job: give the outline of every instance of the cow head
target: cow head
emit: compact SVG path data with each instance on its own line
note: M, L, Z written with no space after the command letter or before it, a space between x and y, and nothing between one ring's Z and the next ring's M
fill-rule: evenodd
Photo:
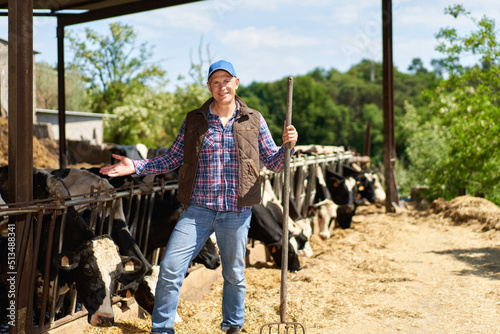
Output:
M299 257L293 245L289 241L288 250L288 271L295 272L300 270L300 262ZM282 253L283 249L281 240L274 243L266 245L273 259L278 267L282 267Z
M313 232L312 227L312 223L310 218L303 218L296 221L290 220L288 223L290 232L292 236L290 239L290 243L294 248L296 252L299 256L310 257L313 255L312 247L309 242Z
M89 241L83 245L74 252L67 252L58 254L54 259L54 263L60 271L60 275L71 275L76 283L76 288L80 299L88 312L88 320L91 325L98 325L114 322L114 316L112 308L112 297L114 284L121 274L125 272L130 273L140 270L143 264L138 260L130 257L121 258L116 245L108 236L100 236Z
M335 227L335 220L337 216L337 210L338 206L331 200L326 199L309 207L308 213L310 217L312 217L312 225L314 230L314 234L318 234L322 239L326 239L330 238L331 234L331 230Z
M341 175L331 171L327 169L325 175L326 184L334 202L338 205L353 204L355 203L355 199L357 195L357 184L355 179L351 176L345 177Z
M347 204L343 205L339 205L337 209L337 221L339 225L342 229L346 229L351 227L352 217L354 216L356 207L355 206L355 205L350 204Z
M355 165L352 166L345 164L343 166L343 175L347 177L347 176L351 176L355 178L357 183L358 192L361 197L367 199L371 203L380 203L385 201L385 192L382 187L380 183L379 178L377 174L368 170L363 170Z
M213 242L209 237L197 256L193 259L193 263L194 262L202 264L207 268L212 270L217 269L220 265L220 258L218 254L217 250Z
M150 314L152 314L155 302L155 291L159 276L159 265L153 265L151 271L144 279L140 284L134 296L138 304L146 311ZM174 322L182 322L182 320L176 311L175 319Z
M282 253L282 229L280 225L269 210L261 204L252 206L252 214L250 228L247 236L256 240L262 241L267 247L276 264L281 267ZM291 271L296 271L300 270L300 262L299 257L294 247L289 242L288 251L288 269Z
M341 228L349 228L356 209L356 202L355 200L358 194L358 189L356 181L353 176L345 177L327 169L325 175L326 184L332 196L333 201L339 206L337 210L337 220Z
M376 202L375 185L375 181L371 173L361 172L355 176L355 178L359 195L363 198L367 199L371 203Z
M378 174L374 172L367 172L366 175L369 181L373 183L374 189L375 199L376 203L384 203L386 198L386 194L382 185L379 178Z

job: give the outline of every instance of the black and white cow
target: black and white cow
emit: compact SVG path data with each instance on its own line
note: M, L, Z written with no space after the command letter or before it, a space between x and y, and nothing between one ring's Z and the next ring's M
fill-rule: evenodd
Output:
M352 176L345 177L328 169L325 170L324 176L326 187L334 203L338 205L336 219L342 229L350 228L352 219L355 213L356 207L357 186L356 181ZM317 187L317 192L316 194L317 202L328 198L328 196L324 194L325 198L319 198L318 195L321 195L318 189L324 190L321 186Z
M98 190L107 195L114 193L114 187L110 184L108 180L99 177L87 171L74 168L66 168L64 169L46 169L50 174L62 180L62 181L68 190L72 199L90 198L95 195L91 192L94 187L94 192ZM79 205L75 205L75 209L80 213L82 213L90 208L90 204L81 204ZM121 210L121 199L118 204L120 205L117 214L121 213L123 217L118 217L124 219L123 210ZM107 209L106 216L110 215L110 208Z
M282 228L268 209L261 204L252 206L252 214L250 228L248 233L248 237L257 240L261 241L265 244L277 266L281 267L282 255ZM300 270L300 261L298 255L293 246L289 242L288 249L288 270L293 272Z
M134 145L113 145L110 150L110 153L128 157L133 160L138 160L147 158L148 148L143 144L138 144ZM119 161L111 157L111 163L113 164Z
M145 258L131 234L127 226L121 198L117 198L113 209L109 206L107 206L105 217L99 217L98 226L103 225L107 228L102 228L103 231L107 231L111 212L113 213L111 232L111 237L117 245L122 256L131 256L140 260L143 264L141 270L131 273L125 273L121 275L119 280L124 286L129 287L132 282L138 284L143 280L144 276L150 272L152 266ZM85 170L73 168L50 170L51 174L60 178L69 190L71 196L77 198L84 194L83 198L91 196L91 187L95 188L100 187L101 191L108 194L114 192L114 188L106 179ZM89 204L78 206L79 211L88 225L90 225L92 210ZM131 293L136 292L132 289Z
M165 247L183 209L174 192L167 191L161 196L155 196L152 203L153 207L149 224L149 231L144 255L146 259L139 257L150 267L150 263L147 259L151 259L154 249ZM142 280L137 279L126 282L123 278L121 281L125 286L117 292L120 296L125 297L128 290L132 293L140 306L151 313L154 303L154 297L157 278L153 270L148 270L145 274ZM220 260L217 249L211 239L209 238L193 261L202 264L209 269L217 269L220 265ZM99 173L98 169L90 169L90 171L100 177L107 178L109 182L119 189L130 185L132 181L136 184L143 184L143 178L132 178L128 177L110 178ZM121 235L116 239L120 240L130 240L131 236L128 224L125 224L120 221L115 219L112 236L116 238L115 234L118 230ZM132 209L130 216L133 217L137 208L136 204L127 202L125 206L130 205ZM146 203L142 200L139 204L139 212L146 212L142 206ZM137 252L139 250L135 241L132 245L126 246L127 250L135 247ZM160 176L171 180L171 174ZM123 244L119 243L121 250Z
M335 223L337 215L338 205L328 198L320 202L315 203L309 207L309 213L312 218L313 234L318 234L323 240L330 238L332 231L335 227Z
M374 186L375 196L376 203L384 204L386 199L386 194L384 189L380 181L380 179L377 173L373 172L368 172L367 171L366 176L369 182L372 182Z
M264 190L261 204L252 206L252 215L250 228L248 234L249 238L261 241L265 244L277 266L281 267L282 255L282 236L283 208L273 192L269 179L264 182ZM312 232L309 221L301 222L289 219L288 262L288 270L293 272L300 270L300 264L299 253L308 256L312 255L312 251L309 244L309 238Z
M148 240L145 253L146 258L150 257L155 249L165 247L176 224L183 210L181 203L177 199L176 192L167 191L161 196L154 196L151 220L147 237ZM208 239L198 255L194 258L194 262L202 264L209 269L216 269L220 264L220 259L215 246L211 239ZM115 177L111 178L100 173L97 167L87 170L101 177L106 178L116 188L121 188L128 185L133 181L137 184L144 184L143 178L139 177ZM162 179L169 181L176 180L176 172L156 175L155 180ZM125 206L130 205L135 209L135 205L128 202ZM134 216L135 212L131 211L131 216Z
M297 207L294 199L290 196L289 201L289 215L288 224L290 236L290 242L296 252L301 256L309 257L312 255L312 251L309 240L312 234L311 222L309 218L303 218ZM265 180L263 186L262 204L270 211L275 219L279 224L281 228L283 224L283 207L281 203L278 199L269 180Z
M344 165L342 174L347 177L348 176L354 177L356 181L359 196L369 201L370 203L383 204L385 201L386 194L380 182L378 175L374 172L367 170L363 170L355 165Z
M88 320L90 324L95 325L114 321L114 314L111 306L113 290L116 281L125 271L134 272L142 268L142 264L137 258L120 256L117 245L107 236L95 236L74 207L68 207L62 240L54 239L51 251L50 280L51 282L58 274L58 290L60 295L68 290L71 285L75 283L79 299L88 311ZM52 197L69 198L70 194L62 181L58 178L45 171L34 169L33 176L33 191L35 199L48 199ZM43 219L42 232L37 269L44 278L46 260L43 255L49 246L47 242L49 231L48 219ZM0 182L4 192L1 196L8 199L8 167L0 168ZM56 219L55 236L60 234L62 219ZM56 248L61 242L61 252Z
M152 273L146 277L144 281L138 288L136 293L135 298L139 305L150 314L152 314L155 302L155 294L156 286L158 281L159 273L159 265L154 265L152 269ZM176 312L174 323L182 322L182 320L178 313Z
M335 228L335 224L337 216L338 205L333 202L327 186L322 168L320 166L316 166L316 178L315 199L313 204L309 206L308 211L309 217L312 217L312 221L313 233L318 235L323 239L327 239L331 236L331 231Z

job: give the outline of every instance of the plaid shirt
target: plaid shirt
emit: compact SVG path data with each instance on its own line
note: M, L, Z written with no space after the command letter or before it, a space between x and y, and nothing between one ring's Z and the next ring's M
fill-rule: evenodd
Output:
M199 163L192 196L193 203L216 211L238 211L237 203L238 177L238 161L233 132L233 126L236 116L239 112L239 107L224 128L220 118L212 113L210 107L207 115L209 128L206 134L201 152L199 156ZM152 159L138 160L133 160L137 175L150 174L159 174L174 170L183 164L184 131L185 123L183 123L177 137L171 147L163 154ZM284 147L277 147L272 137L264 118L260 115L259 154L260 159L266 168L275 172L281 171L284 166ZM251 207L243 207L239 211L246 211Z

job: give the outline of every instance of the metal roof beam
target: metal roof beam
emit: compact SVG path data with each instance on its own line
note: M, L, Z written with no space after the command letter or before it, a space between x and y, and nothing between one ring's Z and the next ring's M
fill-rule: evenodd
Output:
M66 26L88 22L131 14L153 10L168 7L184 4L200 1L200 0L189 1L183 0L148 0L146 1L141 1L110 7L104 9L94 10L79 14L62 14L56 15L58 18L58 26Z

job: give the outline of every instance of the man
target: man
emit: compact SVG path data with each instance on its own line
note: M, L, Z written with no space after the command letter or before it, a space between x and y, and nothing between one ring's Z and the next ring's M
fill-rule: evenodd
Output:
M239 333L244 321L244 301L246 290L244 274L244 259L251 216L251 206L259 203L261 199L259 168L261 161L269 170L278 171L283 170L284 158L284 145L289 142L291 150L295 146L298 136L294 126L285 124L282 138L283 146L277 147L263 118L258 111L249 108L236 94L239 82L232 64L221 59L209 67L207 87L213 96L199 108L188 113L173 144L163 155L150 159L132 161L125 157L114 155L120 162L114 165L102 168L101 172L113 177L136 173L140 175L163 173L180 167L178 197L185 208L170 238L160 265L160 273L155 295L155 305L152 317L152 333L174 334L174 318L178 304L180 288L189 265L211 234L215 232L221 258L223 279L222 316L221 330L230 334Z

